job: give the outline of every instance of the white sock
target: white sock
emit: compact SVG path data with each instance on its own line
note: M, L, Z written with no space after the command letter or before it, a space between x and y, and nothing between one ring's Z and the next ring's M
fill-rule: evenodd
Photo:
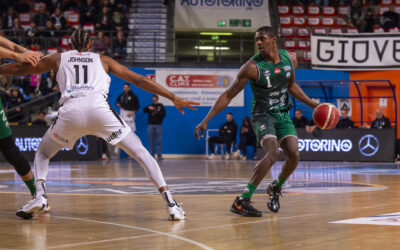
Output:
M46 182L42 180L38 180L38 182L37 180L35 184L36 190L36 197L40 197L40 196L45 194L45 192Z
M165 191L164 190L161 194L163 198L167 204L174 203L175 203L169 190Z

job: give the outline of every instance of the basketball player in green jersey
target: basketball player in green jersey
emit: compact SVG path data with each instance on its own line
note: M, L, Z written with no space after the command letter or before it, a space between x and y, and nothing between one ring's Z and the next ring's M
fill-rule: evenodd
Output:
M267 204L271 211L277 213L280 207L279 200L281 193L281 187L296 168L299 160L298 141L296 130L289 116L289 109L293 106L289 97L289 93L294 97L314 109L318 104L310 99L294 81L295 77L294 70L297 65L297 59L286 51L277 48L277 36L271 27L264 26L259 28L254 36L259 52L241 67L234 82L218 99L202 122L195 129L195 135L199 140L204 134L209 120L224 109L237 94L244 89L249 80L253 94L252 109L252 123L258 139L266 154L255 166L252 177L241 196L236 198L229 211L245 216L258 217L262 216L261 212L255 209L251 204L250 200L254 191L266 175L272 166L278 159L280 153L279 146L283 149L286 156L281 172L276 180L268 186L267 191L269 198Z
M4 157L8 162L12 164L16 171L18 173L29 189L32 196L35 194L36 190L35 185L35 181L29 162L25 158L20 152L15 143L13 139L11 130L9 126L7 118L0 98L0 150ZM24 48L1 36L0 37L0 58L4 58L13 59L20 62L25 62L29 63L34 66L37 66L40 60L40 57L43 56L41 53L28 50ZM48 211L49 207L45 209Z

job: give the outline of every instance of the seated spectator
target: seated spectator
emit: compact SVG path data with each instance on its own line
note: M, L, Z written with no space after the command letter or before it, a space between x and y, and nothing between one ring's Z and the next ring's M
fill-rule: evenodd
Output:
M40 83L39 89L42 95L47 95L55 91L58 91L58 84L56 78L56 74L54 70L51 70L46 77L43 77Z
M97 37L93 42L93 52L107 55L110 46L108 38L106 38L104 37L104 33L101 31L99 31L97 35Z
M14 43L21 44L23 43L23 39L25 32L23 28L21 27L20 23L19 18L14 18L14 25L11 31L7 32L8 36L10 39L10 40L14 42Z
M10 112L8 112L8 118L10 122L17 122L23 119L24 113L23 115L23 110L19 107L22 103L23 105L24 100L22 95L17 88L13 88L11 91L11 95L9 98L7 108L8 110L16 107L16 109L14 111Z
M46 23L46 29L44 29L41 33L41 35L47 39L43 39L47 44L47 46L48 48L57 47L59 43L59 40L58 42L60 35L58 31L57 33L53 26L53 24L51 20L47 20Z
M254 153L256 153L257 145L257 141L256 136L252 127L250 119L248 116L245 116L242 123L240 130L240 142L238 151L235 152L234 156L242 160L246 160L247 150L247 146L249 145L253 146L254 149Z
M380 129L385 128L391 128L390 121L387 117L384 116L382 111L381 109L377 109L376 112L376 119L372 122L371 127L372 128L376 128Z
M125 17L119 9L115 9L113 12L112 20L112 27L117 30L119 31L126 30L128 26L127 23L127 21Z
M33 47L37 46L39 43L40 37L39 39L40 33L36 26L35 22L31 21L29 29L28 29L25 34L28 38L27 40L27 44Z
M115 59L124 59L126 55L126 40L122 31L119 31L118 30L116 39L113 42L113 55Z
M63 30L65 30L67 25L66 24L66 20L64 16L63 17L62 12L60 8L56 8L55 12L54 13L51 18L51 20L55 29L58 31Z
M12 29L14 26L14 19L18 17L17 16L15 12L14 7L10 6L7 11L6 13L3 13L2 18L2 28L5 29Z
M88 24L95 24L97 20L97 11L98 9L96 4L92 2L94 1L92 0L87 0L86 3L83 3L80 10L81 10L80 15L81 25Z
M354 128L354 122L348 118L348 110L346 108L342 108L341 111L341 121L340 119L336 127L337 128Z
M362 20L361 28L360 32L367 32L371 33L374 31L375 19L374 15L373 14L372 8L367 8L365 17L363 21Z
M38 14L37 14L33 17L33 21L36 25L37 29L41 31L45 29L46 27L46 23L49 18L49 15L45 12L45 8L44 6L40 6Z
M351 25L358 29L358 31L362 32L361 31L360 28L361 24L365 17L365 13L364 13L362 4L361 4L360 0L353 0L350 6L348 14L349 25Z
M295 112L295 117L292 118L292 121L295 126L295 128L305 128L308 122L308 120L307 118L303 116L303 114L301 110L297 109Z
M313 120L314 119L310 119L307 124L306 127L306 132L309 133L315 134L316 130L318 130L318 128L315 124Z
M46 118L46 114L44 112L40 112L38 118L32 122L32 125L37 126L47 126L47 123L45 119Z
M236 140L237 129L237 125L233 119L233 117L232 113L228 113L226 116L226 120L227 122L222 125L219 129L219 136L214 136L210 137L208 141L209 142L209 146L211 153L211 157L210 155L209 159L215 159L215 150L214 145L215 143L222 144L226 144L227 152L225 158L226 160L230 159L231 146L232 142Z
M109 8L107 7L102 7L101 12L99 16L98 21L96 24L96 29L98 30L105 31L109 31L111 28L111 17L109 12Z

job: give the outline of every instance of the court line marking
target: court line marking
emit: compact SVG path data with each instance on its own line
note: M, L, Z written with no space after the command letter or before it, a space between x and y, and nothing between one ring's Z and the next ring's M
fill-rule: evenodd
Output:
M73 220L89 222L103 224L121 227L129 228L143 231L150 232L154 234L166 236L178 239L189 243L197 246L204 249L208 250L212 250L214 249L202 243L177 235L171 233L163 232L155 230L142 227L133 226L129 225L115 223L95 220L85 219L71 217L59 216L53 216L53 215L50 217L55 217L57 218Z

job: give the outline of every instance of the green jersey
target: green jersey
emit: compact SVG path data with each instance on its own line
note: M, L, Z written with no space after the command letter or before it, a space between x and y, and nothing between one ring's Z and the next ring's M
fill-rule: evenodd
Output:
M11 136L12 132L9 126L7 117L6 116L5 112L3 108L1 98L0 101L0 139L2 139Z
M288 83L294 71L294 68L289 53L285 50L279 49L279 53L281 61L276 64L267 61L259 54L257 54L251 58L256 64L258 71L258 81L250 80L250 85L253 93L252 108L252 114L259 114L271 112L283 112L287 111L293 106L288 94Z

